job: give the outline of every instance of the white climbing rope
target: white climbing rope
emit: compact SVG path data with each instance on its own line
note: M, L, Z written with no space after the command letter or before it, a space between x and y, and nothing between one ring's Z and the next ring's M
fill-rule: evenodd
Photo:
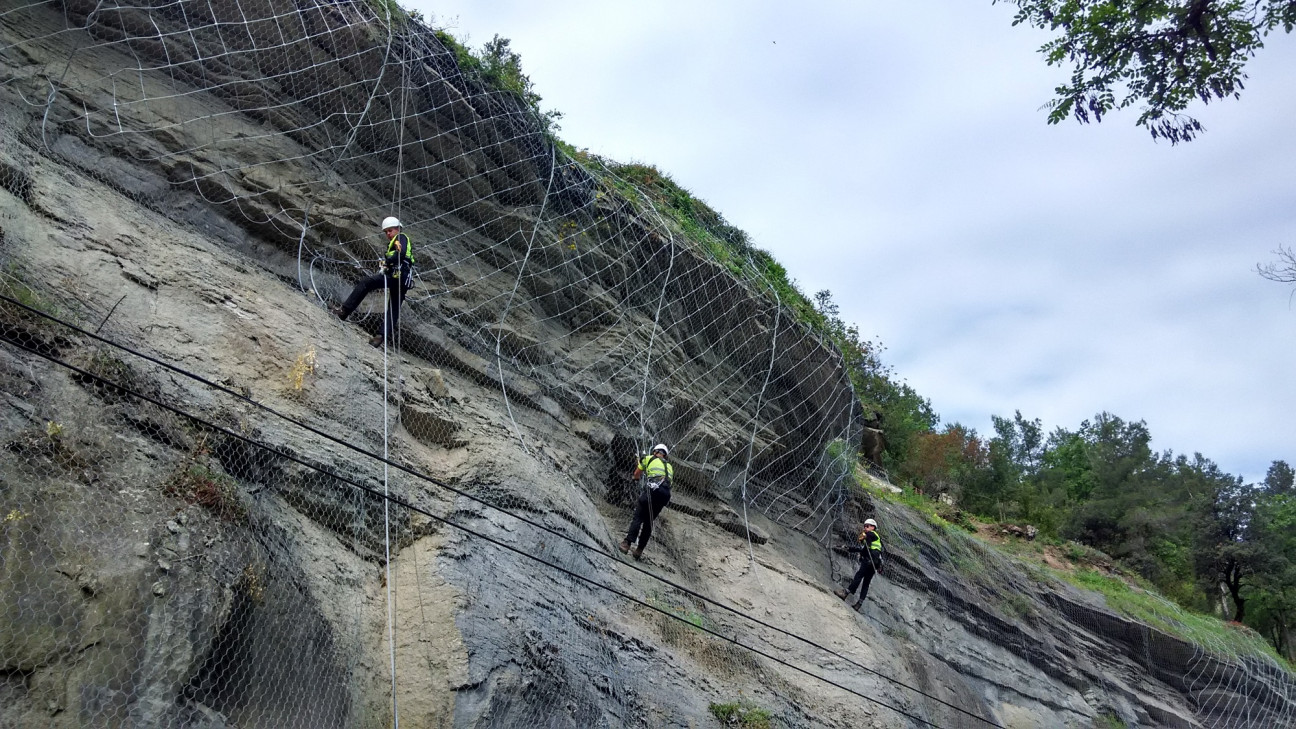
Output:
M526 270L527 264L533 251L535 240L544 211L548 203L556 169L556 145L550 145L551 154L549 174L544 196L528 241L527 249L508 299L501 312L498 322L495 345L496 368L507 413L520 444L529 455L534 455L527 445L526 440L513 412L506 383L502 357L502 349L503 327Z
M393 729L399 729L395 635L395 597L391 559L390 493L389 474L390 441L389 404L390 360L389 352L392 329L392 316L393 306L400 306L400 288L403 283L399 268L404 261L398 261L394 288L390 271L382 269L384 288L383 318L381 331L383 354L383 466L386 593L387 599L387 623L391 680L391 696ZM393 196L397 218L401 209L401 179L403 172L403 160L406 71L405 63L402 58L401 97L397 161L393 184ZM386 5L388 14L389 32L389 54L391 43L391 7ZM402 249L400 254L402 259L408 255L408 251ZM389 239L388 248L392 245Z
M754 446L759 423L759 416L765 394L771 378L776 356L778 331L782 309L781 299L777 291L771 284L769 287L775 298L776 304L770 347L770 359L762 387L758 395L752 417L752 430L748 445L748 451L741 486L741 495L743 511L743 519L749 551L749 559L752 564L754 573L754 549L752 544L751 533L747 504L748 500L747 483L750 476L751 466L754 455Z

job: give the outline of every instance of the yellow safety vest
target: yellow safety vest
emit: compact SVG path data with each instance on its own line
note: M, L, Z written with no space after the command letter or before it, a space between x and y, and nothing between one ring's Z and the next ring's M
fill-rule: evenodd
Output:
M650 482L665 479L669 480L673 479L673 468L671 464L653 455L643 456L640 462L639 467L644 473Z
M869 549L880 552L882 551L882 545L880 537L875 530L874 534L876 538L873 542L868 544ZM867 532L861 532L861 534L858 541L867 542Z
M397 250L397 241L403 239L403 254L404 262L413 265L415 261L412 250L412 242L407 234L402 232L389 240L389 244L387 252L387 258L390 259ZM395 278L399 278L401 274L401 267L399 266L390 274Z

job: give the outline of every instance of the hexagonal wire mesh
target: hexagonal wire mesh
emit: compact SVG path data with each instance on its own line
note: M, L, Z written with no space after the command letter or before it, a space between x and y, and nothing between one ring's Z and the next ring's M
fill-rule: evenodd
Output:
M755 547L775 528L813 536L821 550L843 528L862 416L839 357L781 296L772 262L645 169L559 151L524 100L467 69L453 44L389 4L279 0L115 3L69 0L0 9L0 58L12 72L0 87L20 111L7 124L0 187L26 211L3 226L32 244L55 227L55 246L6 244L3 374L12 405L4 423L5 617L3 645L7 722L78 726L374 726L448 721L457 694L484 726L581 726L705 715L700 696L749 696L792 725L880 714L938 726L993 725L979 700L944 701L655 571L605 561L616 541L586 526L637 497L624 475L652 442L671 443L676 511L735 532L756 570ZM1238 648L1193 644L1186 690L1217 726L1266 726L1292 719L1291 675ZM390 250L378 220L398 216L414 250L413 289L372 272ZM668 520L654 534L662 568L693 560L691 522ZM147 212L117 211L53 188L59 181L116 195ZM63 257L67 242L108 253L129 284L96 276L94 256ZM338 304L381 345L380 357L323 312ZM704 688L683 700L651 693L670 671ZM1251 700L1218 686L1270 686ZM33 312L33 308L82 322L79 332ZM638 611L638 633L616 616ZM961 596L938 584L937 598L957 602ZM386 288L404 304L382 305Z

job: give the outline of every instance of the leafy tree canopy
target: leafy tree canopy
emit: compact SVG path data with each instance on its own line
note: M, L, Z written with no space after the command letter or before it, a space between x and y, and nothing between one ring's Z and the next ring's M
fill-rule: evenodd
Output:
M1263 45L1263 38L1278 27L1289 33L1296 25L1296 0L992 0L1015 4L1018 8L1013 22L1061 33L1040 48L1049 65L1072 66L1071 80L1055 88L1057 97L1047 104L1052 125L1072 116L1081 123L1098 122L1111 110L1144 104L1136 124L1147 127L1154 138L1167 138L1172 144L1193 139L1204 128L1196 119L1183 113L1191 102L1238 97L1244 87L1244 65Z

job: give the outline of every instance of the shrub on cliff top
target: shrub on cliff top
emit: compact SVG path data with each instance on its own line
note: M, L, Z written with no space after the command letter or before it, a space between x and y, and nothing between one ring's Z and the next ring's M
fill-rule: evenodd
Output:
M536 92L529 76L522 71L520 55L511 48L511 40L497 34L476 53L444 29L432 29L432 33L455 57L457 64L464 75L477 80L494 89L515 95L534 111L544 132L551 137L561 128L557 121L563 117L562 112L554 109L545 110L541 106L542 97Z

